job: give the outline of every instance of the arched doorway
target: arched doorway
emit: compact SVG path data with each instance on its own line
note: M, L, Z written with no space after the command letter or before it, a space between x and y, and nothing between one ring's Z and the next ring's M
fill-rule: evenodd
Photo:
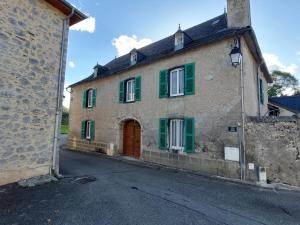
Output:
M136 158L140 158L141 152L140 154L141 144L141 127L139 123L137 121L133 120L128 120L124 122L123 131L123 155Z

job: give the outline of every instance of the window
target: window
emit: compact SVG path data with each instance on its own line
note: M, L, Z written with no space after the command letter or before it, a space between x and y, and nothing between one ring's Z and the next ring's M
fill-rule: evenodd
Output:
M83 120L81 123L81 139L86 139L92 141L94 140L95 136L95 121L93 120Z
M132 80L128 80L126 83L126 102L131 102L135 101L135 79L130 79Z
M131 52L131 65L133 65L137 63L137 53L135 52Z
M83 108L92 108L96 106L96 98L97 90L96 88L92 88L90 89L84 90L83 93L83 100L82 102Z
M170 145L170 149L179 150L184 150L184 120L180 119L171 119L170 122L169 132L169 136L170 140L169 139Z
M261 78L259 81L260 98L260 103L263 104L264 104L264 92L263 81Z
M184 46L184 33L180 31L176 33L175 36L175 44L174 42L175 46L174 45L175 50L177 50L182 49Z
M86 127L85 132L86 130L85 135L86 139L91 139L91 121L86 121Z
M178 68L171 71L170 72L170 95L171 97L175 96L179 96L184 95L184 69L182 68Z
M87 107L89 108L93 107L93 89L89 89L88 91L87 98Z

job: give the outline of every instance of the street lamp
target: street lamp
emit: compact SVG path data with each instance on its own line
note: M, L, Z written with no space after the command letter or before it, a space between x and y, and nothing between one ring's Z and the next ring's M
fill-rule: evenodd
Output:
M229 55L230 55L231 61L233 66L236 67L240 64L242 55L241 52L240 48L237 43L238 42L236 38L235 41L235 45L231 51Z

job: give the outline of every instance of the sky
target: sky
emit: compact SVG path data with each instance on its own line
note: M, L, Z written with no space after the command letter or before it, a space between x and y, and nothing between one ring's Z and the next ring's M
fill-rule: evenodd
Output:
M67 62L65 86L72 84L92 74L92 69L97 63L104 65L116 57L127 53L133 48L139 48L175 33L180 23L182 29L186 29L217 16L223 14L226 4L226 0L149 0L145 1L137 0L67 0L73 5L88 16L89 18L80 23L70 27ZM292 73L300 80L300 0L251 0L251 11L252 25L257 36L258 41L266 62L270 71L276 69ZM69 107L69 94L65 92L64 106Z

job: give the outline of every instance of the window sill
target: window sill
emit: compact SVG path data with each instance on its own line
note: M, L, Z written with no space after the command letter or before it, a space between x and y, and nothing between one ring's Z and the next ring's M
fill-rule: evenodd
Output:
M131 101L126 101L124 102L125 104L134 103L137 101L133 100Z
M180 97L185 96L185 94L179 94L175 95L169 95L169 98Z

